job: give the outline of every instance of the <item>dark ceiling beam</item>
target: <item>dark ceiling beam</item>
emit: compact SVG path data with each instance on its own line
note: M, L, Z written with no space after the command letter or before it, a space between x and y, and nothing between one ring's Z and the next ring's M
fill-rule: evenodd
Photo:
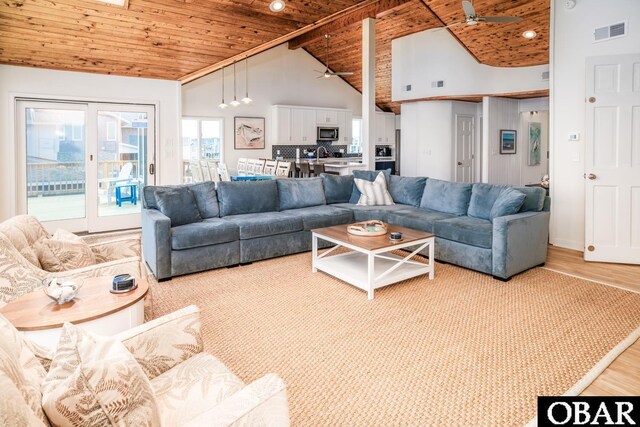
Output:
M363 19L370 18L381 18L404 8L413 6L412 0L379 0L377 2L336 19L329 23L306 33L289 41L289 49L294 50L306 46L323 37L327 34L334 34L347 28L353 25L359 24Z
M450 28L445 29L454 37L457 41L472 57L476 62L481 63L481 62L477 57L459 38ZM426 0L421 0L421 2L425 7L440 23L445 28L448 24L443 21L440 16L436 14L428 4Z

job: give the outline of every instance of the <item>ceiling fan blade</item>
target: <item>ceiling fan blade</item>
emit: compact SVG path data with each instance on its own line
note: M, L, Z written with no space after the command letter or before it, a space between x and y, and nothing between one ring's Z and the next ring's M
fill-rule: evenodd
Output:
M518 17L502 16L488 16L486 17L478 17L477 20L480 21L485 22L506 23L514 23L522 21L522 18Z
M462 1L462 7L465 13L466 17L470 17L476 16L476 12L474 7L471 1L464 0L466 1Z
M333 72L330 74L334 75L339 76L349 76L355 74L352 72Z

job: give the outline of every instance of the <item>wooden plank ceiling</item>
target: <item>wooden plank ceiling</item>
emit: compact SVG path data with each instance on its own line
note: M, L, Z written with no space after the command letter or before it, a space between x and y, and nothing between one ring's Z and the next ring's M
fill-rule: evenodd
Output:
M187 81L218 69L234 60L297 37L309 53L324 62L324 29L331 34L331 68L340 71L353 71L354 75L344 79L359 91L361 87L361 15L366 8L375 8L377 36L376 56L377 102L382 109L398 112L399 106L391 102L391 41L399 37L463 20L460 0L288 0L284 12L275 14L268 9L269 0L130 0L127 8L104 4L94 0L3 0L0 4L0 63L140 77L170 79ZM548 63L549 21L549 0L475 0L474 5L479 15L507 15L523 17L523 22L512 24L482 24L474 27L459 25L449 29L479 62L495 66L528 66ZM523 39L519 34L528 29L536 30L538 37L532 40Z

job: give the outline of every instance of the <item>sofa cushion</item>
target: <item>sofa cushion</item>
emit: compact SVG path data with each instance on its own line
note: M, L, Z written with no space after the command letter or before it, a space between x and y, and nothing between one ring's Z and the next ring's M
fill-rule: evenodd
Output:
M239 240L239 229L237 225L219 218L212 218L196 223L183 225L171 228L171 248L174 250L180 250L223 243Z
M422 197L427 178L421 177L403 177L395 175L391 175L390 178L389 191L395 203L398 203L415 207L419 207Z
M0 390L2 390L2 398L0 401L0 425L5 426L17 426L40 427L50 426L48 421L38 418L31 408L27 404L20 389L16 385L13 379L0 370Z
M53 425L133 425L160 426L160 420L156 401L151 383L133 356L117 338L95 336L72 324L65 322L51 367L42 384L42 394L43 408Z
M381 170L353 170L353 178L363 179L372 182L375 180L380 172L384 174L388 188L390 180L391 169ZM349 201L349 203L357 204L361 194L354 182L352 186L352 192Z
M472 184L460 183L439 180L430 178L426 182L424 192L421 200L420 207L436 211L458 215L466 215L471 195Z
M284 211L286 213L302 218L304 230L310 230L316 228L320 228L344 224L348 224L353 222L353 213L349 210L333 206L328 206L324 205Z
M347 203L350 199L353 187L354 179L353 175L320 174L323 180L323 184L325 193L326 204L343 203Z
M518 213L522 206L526 197L524 193L509 187L503 190L492 207L490 215L492 220L497 217L508 215L512 215Z
M200 353L177 365L153 379L151 382L155 395L163 425L172 426L184 425L193 418L214 407L225 399L244 387L244 383L222 363L212 355L205 353ZM211 424L212 420L207 420Z
M497 185L482 183L474 183L469 204L467 215L474 217L488 220L491 219L491 210L495 202L503 190L509 186L503 185Z
M264 181L230 182L220 182L218 185L218 197L220 205L220 216L223 217L231 215L235 215L266 212L274 212L278 211L278 196L277 192L278 188L276 180L262 180Z
M303 230L303 223L302 218L287 213L277 212L268 212L264 213L254 213L250 214L225 216L223 220L236 224L239 228L240 239L244 240L274 235L294 232Z
M39 261L43 269L49 272L59 272L86 267L96 264L96 258L94 253L88 245L83 241L57 240L52 238L50 239L42 239L34 245Z
M164 215L170 218L172 227L198 222L202 220L195 199L194 195L188 187L175 187L177 188L158 189L153 192L159 209Z
M333 206L348 209L353 212L354 220L357 221L380 220L384 222L388 222L388 215L392 212L398 212L403 210L407 206L400 205L378 206L364 206L348 203L334 204Z
M437 237L473 246L492 249L492 235L493 227L492 223L488 220L466 216L457 217L436 221L434 225L434 232Z
M520 212L537 212L543 210L546 196L546 189L539 187L514 187L514 189L523 193L527 196L526 197L522 206L520 209Z
M355 185L361 193L360 197L357 204L363 206L387 206L395 204L387 189L387 182L382 172L381 171L373 182L362 179L356 178L354 180Z
M193 193L201 218L213 218L219 216L219 211L217 195L214 182L209 181L199 183L170 186L147 186L143 187L143 207L151 209L159 209L158 204L154 194L155 190L160 190L176 188L188 188Z
M405 206L405 208L397 212L390 212L387 218L389 223L400 226L433 233L434 222L443 219L454 218L454 215L420 208L416 208Z
M326 201L324 191L322 178L318 177L314 178L286 178L277 180L279 204L280 210L294 209L303 208L311 206L325 205Z

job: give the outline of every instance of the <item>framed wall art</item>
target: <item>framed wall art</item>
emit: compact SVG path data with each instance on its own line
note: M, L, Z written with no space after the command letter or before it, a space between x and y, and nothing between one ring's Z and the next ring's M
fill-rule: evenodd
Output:
M500 130L500 154L516 154L517 134L517 130Z
M234 149L265 149L265 117L234 117Z
M530 122L529 125L528 158L528 165L531 166L539 165L541 162L541 123L537 122Z

